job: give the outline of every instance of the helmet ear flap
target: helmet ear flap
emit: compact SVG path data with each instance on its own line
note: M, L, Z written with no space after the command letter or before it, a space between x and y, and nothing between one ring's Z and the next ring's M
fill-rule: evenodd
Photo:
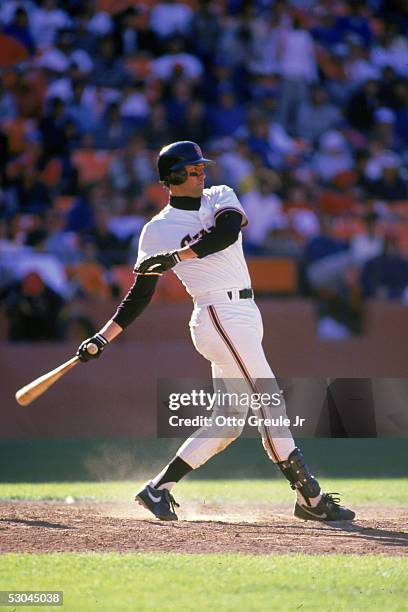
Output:
M170 172L169 176L167 178L167 182L172 185L180 185L184 183L187 179L188 177L187 171L184 169L180 169L182 170L174 171Z

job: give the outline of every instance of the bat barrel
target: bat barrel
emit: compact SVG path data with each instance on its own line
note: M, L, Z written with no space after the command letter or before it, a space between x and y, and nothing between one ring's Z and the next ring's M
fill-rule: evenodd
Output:
M21 388L15 393L15 398L19 405L24 406L28 405L41 395L61 377L80 362L79 358L75 356L58 367Z

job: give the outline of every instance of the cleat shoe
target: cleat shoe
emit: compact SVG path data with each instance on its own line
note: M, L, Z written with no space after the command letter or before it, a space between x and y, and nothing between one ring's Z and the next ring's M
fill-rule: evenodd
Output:
M336 493L325 493L318 504L314 507L305 506L298 503L295 504L294 515L298 518L305 520L326 521L332 521L353 520L355 517L355 513L351 510L343 507L339 505L340 497L333 497L339 494Z
M142 490L135 494L135 501L146 508L162 521L174 521L179 520L174 510L174 509L180 505L176 503L173 497L167 489L157 489L150 485L146 485Z

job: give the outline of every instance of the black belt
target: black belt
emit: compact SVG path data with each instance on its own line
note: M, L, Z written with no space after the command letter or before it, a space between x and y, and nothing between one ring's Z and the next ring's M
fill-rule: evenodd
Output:
M254 296L253 290L251 289L243 289L239 291L239 298L242 299L252 299ZM233 295L232 291L227 291L227 296L228 294L229 299L232 299Z

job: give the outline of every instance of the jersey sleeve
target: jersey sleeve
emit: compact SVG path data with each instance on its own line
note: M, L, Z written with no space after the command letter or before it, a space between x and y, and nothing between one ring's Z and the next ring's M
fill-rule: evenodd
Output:
M248 222L244 209L233 189L225 185L214 187L214 220L221 213L229 210L239 212L242 216L241 228L242 227L246 226Z
M163 252L163 249L158 238L157 233L153 229L151 223L147 223L144 227L141 233L139 241L138 254L136 262L134 267L134 271L142 261L148 257L150 257L162 252ZM162 274L150 273L155 276L159 276Z

